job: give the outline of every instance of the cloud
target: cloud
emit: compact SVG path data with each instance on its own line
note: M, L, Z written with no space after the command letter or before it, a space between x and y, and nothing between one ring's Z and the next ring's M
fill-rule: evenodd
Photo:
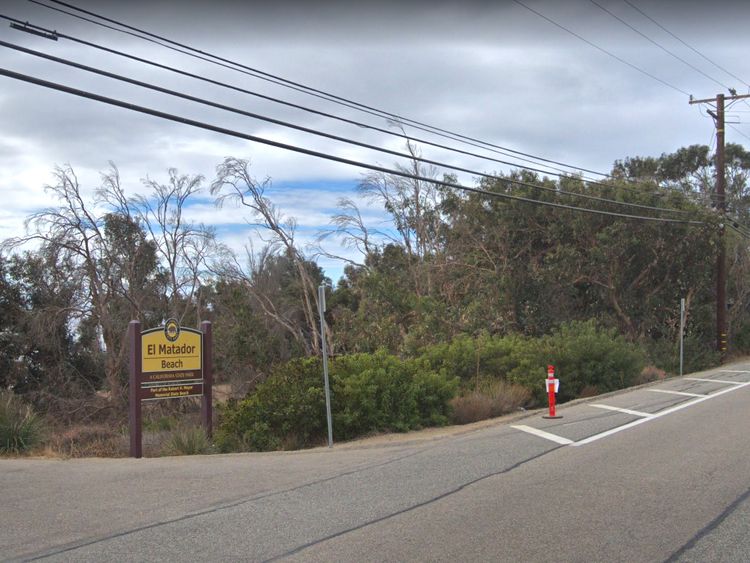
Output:
M688 97L651 78L510 1L326 2L116 2L80 0L77 5L295 82L490 143L606 172L615 160L638 155L656 155L695 143L710 143L714 124L686 102ZM326 225L339 197L355 197L361 169L189 127L0 77L0 109L3 115L3 137L0 141L0 193L4 198L1 237L21 229L25 215L51 203L43 189L55 164L72 164L87 194L93 193L109 160L116 162L129 194L143 193L142 177L165 178L170 167L213 180L216 167L228 155L252 160L251 173L274 180L267 194L285 215L296 217L304 234ZM4 49L2 67L223 127L342 157L393 167L398 157L341 143L158 94ZM403 151L403 139L150 67L61 38L56 42L8 30L8 41L232 106L397 151ZM8 15L261 94L380 128L390 128L385 119L243 73L218 66L18 0L3 4ZM724 88L691 69L590 3L523 0L529 6L600 47L686 92L708 98ZM744 29L748 15L747 2L725 1L719 14L703 2L638 1L637 6L710 58L746 80L750 77L749 43ZM706 61L624 3L603 3L609 10L721 82L745 92L746 86ZM229 206L217 211L209 197L188 209L190 220L213 224L228 238L245 228L246 212ZM508 166L420 144L425 157L481 171L508 171ZM503 160L513 160L493 149L446 139L408 124L406 134ZM386 218L379 206L360 200L368 222ZM730 128L727 141L748 142ZM705 26L710 14L716 25ZM750 135L743 123L737 129Z

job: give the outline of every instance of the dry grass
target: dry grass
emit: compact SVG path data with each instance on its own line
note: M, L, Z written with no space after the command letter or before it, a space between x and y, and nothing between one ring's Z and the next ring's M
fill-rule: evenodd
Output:
M117 430L105 424L95 425L75 425L53 434L47 443L44 453L50 456L68 458L95 457L126 457L129 452L129 445L128 436Z
M666 372L652 365L644 367L642 371L637 378L635 384L637 385L665 379L667 376Z
M472 390L461 396L455 398L451 401L453 422L457 424L466 424L515 412L528 403L531 397L531 392L525 387L499 380L488 380L480 383Z

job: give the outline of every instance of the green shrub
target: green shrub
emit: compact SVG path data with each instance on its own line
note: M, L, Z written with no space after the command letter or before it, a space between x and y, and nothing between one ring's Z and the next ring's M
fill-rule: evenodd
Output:
M447 425L450 421L451 408L450 401L456 395L459 385L459 379L443 373L438 373L429 370L429 366L420 360L413 360L414 372L412 383L415 391L415 397L421 426L426 427Z
M547 364L555 365L556 375L560 380L560 388L557 398L562 402L581 396L585 388L590 394L594 389L600 393L632 386L646 363L645 354L635 345L628 342L613 329L602 329L593 321L565 323L551 334L540 339L531 341L518 361L518 366L507 375L510 381L526 385L532 392L537 403L543 403L545 394L544 381Z
M703 370L720 364L720 354L716 351L714 336L708 336L687 334L684 339L684 362L683 373L689 373ZM675 374L679 373L679 343L661 340L656 342L647 342L648 355L654 365L671 373Z
M458 376L464 386L475 380L490 378L503 378L518 365L518 358L523 356L522 351L528 346L530 339L517 335L509 335L502 337L494 337L487 334L482 334L475 338L465 335L459 335L449 343L440 344L428 347L422 350L420 358L428 363L433 370L440 371L450 376Z
M195 426L179 426L171 432L164 450L164 455L199 455L212 453L213 449L211 442L206 433L204 428Z
M420 356L430 367L446 376L458 375L461 379L464 399L453 402L455 407L478 411L490 409L491 399L476 394L477 383L489 379L506 381L524 386L532 393L531 404L542 404L546 401L544 382L547 364L554 365L561 384L558 400L565 401L579 396L584 392L588 394L608 391L632 385L645 364L645 355L634 345L629 343L614 331L599 328L594 321L567 323L548 336L535 339L518 335L494 336L483 334L476 338L461 336L448 343L424 348ZM465 418L472 418L481 414L472 415L467 413Z
M458 381L433 372L424 361L412 360L403 361L382 351L371 354L355 354L333 359L330 363L330 377L334 436L337 440L348 439L378 431L405 431L431 425L447 424L450 412L449 401L456 393ZM307 447L324 442L327 432L321 360L316 358L292 361L277 368L266 382L259 385L254 393L241 401L229 404L221 410L221 421L217 435L217 444L222 451L245 450L265 450Z
M427 362L420 360L403 360L382 351L371 354L358 354L337 358L332 364L333 381L336 404L333 408L336 436L347 439L373 432L384 431L396 431L401 432L428 426L445 425L449 419L449 401L456 393L458 382L456 378L450 378L432 371Z
M24 404L11 392L1 392L0 397L0 453L20 453L28 450L35 446L41 441L43 430L43 424L41 418L34 412L30 406Z
M215 441L221 451L247 450L260 451L279 449L284 442L291 448L308 446L322 436L326 426L325 403L322 372L322 362L318 357L294 360L278 366L267 380L257 386L254 393L239 401L230 402L220 410L220 422Z
M736 351L745 354L750 353L750 322L745 321L740 323L740 325L734 332L732 336L731 348Z
M397 358L380 352L373 354L359 354L338 359L332 367L336 374L334 378L335 402L334 428L337 438L348 439L375 431L389 430L404 431L421 426L415 395L416 390L412 383L413 376L406 364Z

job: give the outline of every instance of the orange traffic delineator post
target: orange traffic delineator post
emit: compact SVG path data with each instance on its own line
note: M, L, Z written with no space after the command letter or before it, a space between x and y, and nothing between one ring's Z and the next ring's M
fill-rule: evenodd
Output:
M559 379L555 378L555 369L553 365L548 365L547 370L548 376L545 382L548 395L549 409L549 415L543 415L543 418L548 419L553 419L562 418L562 415L556 415L556 398L555 396L559 389Z

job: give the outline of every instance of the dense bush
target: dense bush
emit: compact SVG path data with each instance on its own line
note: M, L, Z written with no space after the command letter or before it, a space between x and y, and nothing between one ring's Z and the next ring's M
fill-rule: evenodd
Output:
M330 363L330 377L335 439L348 439L377 431L402 431L448 423L450 411L449 402L456 392L457 380L431 371L426 362L418 360L402 360L381 351L373 354L355 354L334 359ZM232 403L222 409L221 423L217 432L217 445L224 451L239 449L266 450L308 447L322 442L327 434L321 360L317 358L290 361L278 367L267 381L259 385L254 393L241 401Z
M546 375L546 365L555 365L555 374L560 380L559 401L563 402L580 396L585 388L587 396L632 386L647 361L641 349L616 333L615 329L602 329L593 321L565 323L551 334L536 340L530 340L526 349L519 355L518 364L507 376L510 381L525 385L530 389L538 401L542 403L545 394L543 380Z
M230 401L220 412L220 423L216 436L217 445L221 451L243 450L262 451L280 449L284 446L292 448L311 444L321 436L325 428L325 403L322 379L322 362L317 358L293 360L276 368L268 379L256 387L255 392L240 401Z
M20 453L28 450L37 445L42 438L43 422L30 406L23 404L20 399L10 392L1 392L0 397L0 453Z
M721 364L721 355L715 348L715 342L712 337L703 337L687 334L684 340L684 360L683 373L690 373L700 371ZM677 374L679 370L679 343L660 340L646 343L646 351L653 364L669 372Z
M476 338L461 336L450 343L432 346L423 350L421 356L433 369L447 375L459 375L466 391L473 389L473 381L493 378L523 385L531 391L534 403L541 404L544 400L544 382L547 364L554 365L561 384L558 400L563 401L578 397L585 388L587 393L604 392L632 385L645 364L645 357L638 347L629 343L614 331L600 328L594 321L565 323L550 335L535 339L516 335L496 336L482 335Z
M461 335L455 338L451 342L427 347L421 351L420 358L427 362L433 370L439 371L452 376L458 376L464 385L484 379L503 377L518 365L519 358L523 356L523 352L529 345L530 339L517 335L512 334L501 337L494 337L485 333L473 338L467 335Z
M565 324L548 336L536 339L514 335L495 337L485 334L477 337L461 336L448 343L423 348L416 358L400 359L383 351L348 355L333 359L330 368L334 437L340 441L380 431L402 431L449 423L454 408L452 421L464 423L513 412L522 406L538 406L545 402L546 365L553 364L561 383L558 399L564 401L634 385L646 362L644 354L613 330L603 329L591 321ZM268 450L307 447L324 442L327 433L321 359L309 358L291 361L276 368L272 375L244 400L230 403L223 409L216 442L221 450Z
M356 354L337 359L332 365L333 382L335 394L334 421L337 436L347 439L375 431L391 430L400 432L422 427L447 424L449 411L448 402L454 395L457 387L455 378L442 376L430 370L426 362L417 360L403 360L380 351L373 354Z

